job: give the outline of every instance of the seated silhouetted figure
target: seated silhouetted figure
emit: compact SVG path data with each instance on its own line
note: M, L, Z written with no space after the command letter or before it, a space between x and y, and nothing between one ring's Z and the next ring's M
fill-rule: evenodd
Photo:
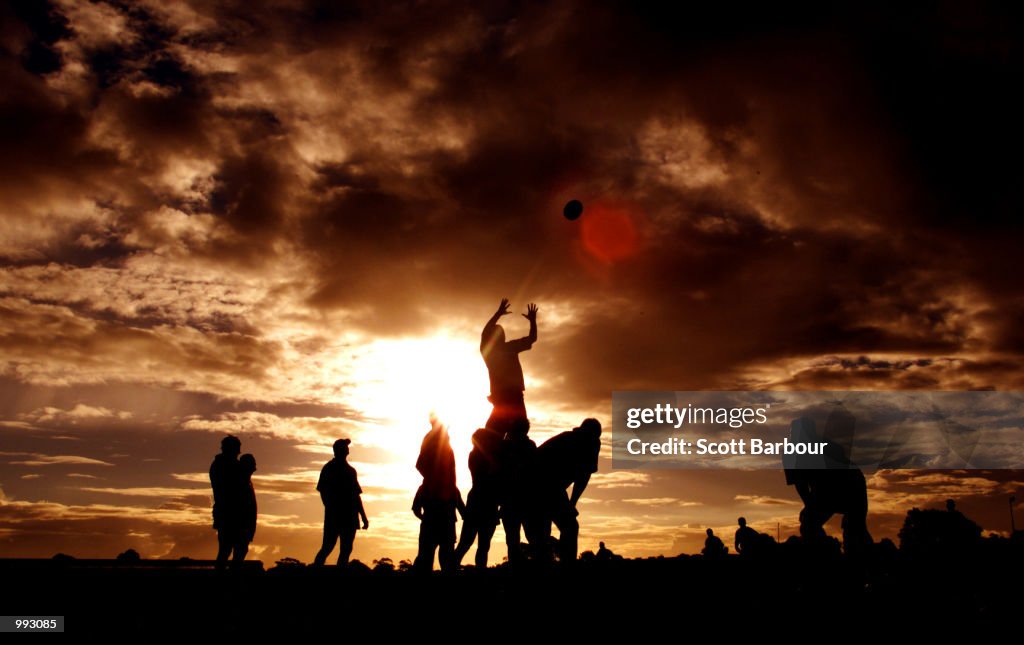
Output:
M351 439L337 439L333 445L334 458L325 464L321 472L317 487L325 508L322 546L314 559L314 566L323 565L336 544L340 540L339 565L347 565L353 549L354 540L361 518L363 530L368 529L368 521L361 498L362 491L358 481L356 471L347 461Z
M946 557L959 557L969 553L980 544L982 531L981 527L958 511L953 500L946 500L946 510L931 509L921 510L915 508L908 512L903 526L899 532L900 550L913 555L934 555Z
M244 560L249 548L249 544L253 541L256 530L258 510L254 488L251 478L256 470L256 462L253 455L246 453L240 457L239 462L242 489L240 494L239 519L240 535L238 544L235 550L235 559L239 561Z
M705 531L707 536L701 553L708 559L719 559L727 556L728 550L718 536L714 535L712 528L709 528Z
M735 533L734 547L738 554L751 556L757 552L761 542L760 538L761 534L747 525L746 519L742 516L737 519L739 527Z
M460 564L476 538L478 543L475 560L476 566L481 569L486 568L490 544L499 520L499 481L498 460L503 438L498 432L485 428L476 431L472 437L473 447L469 455L469 468L472 479L472 487L467 497L466 510L459 542L455 552L455 563Z
M457 567L454 556L456 511L465 515L465 507L456 484L455 459L447 429L436 417L431 416L431 429L424 438L416 465L424 480L417 491L413 504L413 512L421 521L418 553L414 565L417 570L429 572L433 569L435 553L437 551L442 571L449 571Z
M529 350L537 339L537 306L531 303L523 316L530 322L529 336L506 342L504 330L497 322L502 316L509 314L509 301L503 298L498 309L485 325L481 335L480 350L488 369L490 384L490 393L489 400L493 406L492 412L485 426L504 434L523 426L513 423L518 419L527 419L524 397L525 383L519 356L521 352Z
M600 449L601 424L595 419L587 418L578 427L550 438L537 448L537 511L539 515L536 538L528 534L531 544L540 539L546 540L551 533L551 523L559 529L559 559L563 562L574 562L577 556L579 526L577 504L588 484L592 474L597 472ZM572 488L571 497L566 491L571 484Z
M599 544L599 548L596 554L596 559L599 561L609 561L615 558L615 554L609 549L608 549L602 540Z
M221 440L221 453L214 458L209 473L214 498L213 513L213 526L218 532L218 551L216 559L216 569L223 570L234 551L232 561L237 562L243 561L248 548L243 543L242 513L243 493L243 478L238 458L242 442L236 437L229 435Z
M506 434L499 446L497 480L499 494L500 518L506 536L507 556L510 563L519 563L524 557L521 543L524 526L528 527L528 534L533 532L533 528L536 524L535 497L536 483L535 479L537 446L534 441L528 437L529 422L524 416L513 420L510 425L511 431ZM534 546L540 546L542 542L534 542L534 538L530 538Z

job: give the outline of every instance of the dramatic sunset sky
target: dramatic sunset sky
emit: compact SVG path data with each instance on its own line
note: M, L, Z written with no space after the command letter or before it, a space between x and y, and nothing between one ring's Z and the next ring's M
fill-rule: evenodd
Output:
M213 557L208 468L225 432L235 433L259 462L255 482L261 513L253 554L268 563L287 555L309 562L319 545L322 507L313 487L335 437L349 436L371 526L356 539L355 558L407 558L414 554L417 523L409 508L418 479L413 463L432 408L450 424L459 464L465 464L469 434L487 418L487 374L478 350L480 329L504 295L511 299L510 335L526 334L525 305L539 303L540 340L523 358L534 438L539 441L592 415L608 424L613 389L1020 389L1024 338L1020 174L1020 18L981 3L945 3L929 9L794 10L696 7L672 14L610 2L361 3L98 1L4 2L0 30L0 557L111 557L132 546L145 557ZM800 505L779 472L614 471L607 451L581 505L581 548L605 541L615 552L635 556L698 551L707 525L731 535L739 514L760 530L793 534ZM1022 472L901 472L868 473L874 537L894 537L908 508L938 506L950 496L988 531L1009 531L1008 497L1024 488ZM566 199L582 199L588 210L576 223L560 216Z

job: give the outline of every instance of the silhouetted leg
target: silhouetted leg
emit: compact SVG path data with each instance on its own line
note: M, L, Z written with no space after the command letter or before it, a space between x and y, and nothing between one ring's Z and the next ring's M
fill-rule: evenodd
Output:
M454 557L455 535L455 521L452 517L443 528L443 532L439 537L439 554L438 552L439 561L442 571L453 571L455 562Z
M245 536L239 535L236 539L233 550L232 567L237 569L245 559L249 548L249 543Z
M221 528L218 532L218 551L216 559L216 570L222 570L226 567L232 550L234 546L234 542L228 530Z
M456 566L461 565L463 559L468 552L477 536L478 532L475 522L470 514L470 519L464 519L458 544L455 550L454 557L454 562Z
M557 498L552 497L552 520L559 531L559 558L561 562L574 562L577 557L579 525L576 512L566 494L562 492ZM548 529L550 533L550 523Z
M552 517L552 495L559 495L550 492L538 494L525 508L522 519L524 532L533 557L549 561L554 557L550 545Z
M333 513L325 512L324 529L322 547L315 557L313 564L317 566L323 565L333 549L339 537L338 523L334 517Z
M486 521L484 524L480 526L477 533L478 539L478 545L475 558L475 564L478 569L486 569L487 565L489 550L492 538L496 529L496 525Z
M843 548L846 553L852 555L856 555L864 553L870 546L874 542L866 526L866 509L851 512L844 515L842 524L843 532Z
M424 516L421 522L419 537L418 553L414 563L415 569L421 572L428 573L433 570L435 549L436 550L439 542L435 525L436 519L430 509L425 509Z
M349 526L344 528L340 532L340 549L338 561L338 566L343 566L348 564L354 545L354 540L357 528L354 523Z
M800 534L803 539L809 541L815 541L825 537L824 525L832 515L834 513L828 512L817 506L808 503L800 513Z
M521 532L522 524L518 514L510 510L506 507L503 511L501 520L506 536L507 555L509 562L517 562L522 560L523 556L521 544Z

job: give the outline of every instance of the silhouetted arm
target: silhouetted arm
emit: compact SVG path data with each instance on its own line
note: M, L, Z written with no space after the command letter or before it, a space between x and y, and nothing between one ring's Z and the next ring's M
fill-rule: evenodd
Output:
M490 338L499 319L503 316L508 314L510 305L507 298L503 298L497 310L487 322L481 334L481 350L483 350L486 342Z
M357 496L358 512L362 520L362 529L364 530L368 529L368 521L361 497L362 496Z
M528 335L526 336L506 343L506 348L517 353L529 350L537 339L537 323L536 318L538 310L537 306L531 303L528 307L527 313L522 315L530 321L530 330Z
M414 497L412 508L413 513L418 519L422 520L424 515L423 511L422 494L423 496L422 485L417 491Z
M537 318L538 308L536 304L529 303L527 313L522 315L530 322L530 330L527 339L531 345L537 341Z
M587 486L592 475L588 473L574 480L572 495L570 499L574 508L581 497Z
M461 492L457 490L456 504L456 508L459 513L460 517L465 520L466 507L462 497Z

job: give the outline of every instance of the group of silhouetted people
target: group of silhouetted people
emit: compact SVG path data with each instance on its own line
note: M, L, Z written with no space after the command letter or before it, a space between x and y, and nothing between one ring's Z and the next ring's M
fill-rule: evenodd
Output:
M417 570L432 571L436 553L443 571L456 569L476 541L476 566L486 568L490 543L500 520L505 531L509 560L515 562L527 557L521 543L523 533L537 558L552 559L552 524L559 529L557 555L561 561L576 560L579 527L577 504L599 463L601 424L595 419L585 419L578 427L550 438L539 446L527 436L530 428L524 398L525 382L518 354L531 348L537 337L537 305L530 304L523 315L531 324L527 337L508 341L498 320L509 313L509 301L504 299L481 333L480 350L489 372L491 412L484 427L474 432L468 461L473 483L465 503L456 483L456 461L445 424L431 415L431 428L423 439L416 467L424 480L415 494L412 511L421 522L418 553L414 565ZM241 446L237 437L229 436L222 441L222 453L216 457L209 472L214 494L214 525L219 535L218 568L224 568L233 551L235 563L243 560L255 533L256 505L251 479L256 463L250 454L238 458ZM358 527L369 528L356 472L347 462L350 439L338 439L333 446L334 458L323 466L317 487L325 508L323 544L313 563L321 566L340 541L339 565L348 562ZM456 513L463 517L462 531L456 547Z
M464 503L455 478L455 459L446 427L436 418L431 418L431 428L423 440L416 468L424 478L414 500L413 511L421 520L419 551L414 566L421 570L431 570L437 552L442 570L456 569L476 541L475 565L486 568L491 540L500 520L505 530L509 561L516 562L526 557L521 541L524 533L535 557L547 559L554 555L550 550L552 524L559 529L558 556L561 561L575 560L578 548L577 504L597 466L600 447L601 424L595 419L586 419L578 427L550 438L539 446L528 436L530 427L524 399L525 384L519 354L530 349L537 338L537 305L530 304L524 316L531 325L528 336L509 341L497 320L509 313L509 302L504 298L482 331L480 350L489 371L491 413L484 427L474 432L468 462L473 484ZM457 512L464 520L456 547L455 528Z

